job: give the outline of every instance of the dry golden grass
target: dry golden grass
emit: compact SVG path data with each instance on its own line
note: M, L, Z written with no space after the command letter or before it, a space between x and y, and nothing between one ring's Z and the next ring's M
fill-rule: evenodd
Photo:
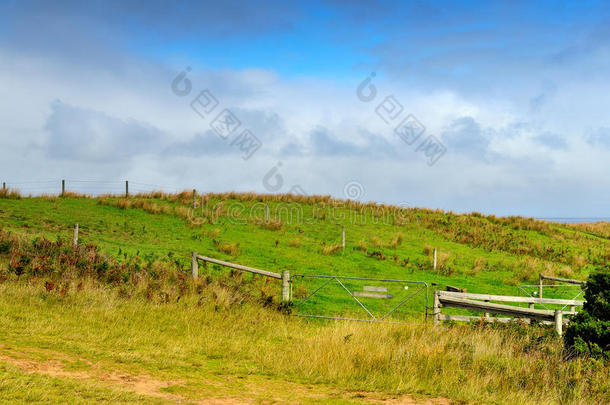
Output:
M610 222L606 221L601 222L591 223L585 223L571 224L567 225L578 230L586 232L603 238L610 239Z
M288 245L291 247L295 248L299 248L301 246L301 242L302 243L300 238L293 238L289 240Z
M329 244L331 245L327 245L323 246L321 250L322 254L327 255L332 255L342 251L343 249L342 245L338 244Z
M208 237L214 239L221 233L221 229L219 228L214 228L207 233Z
M367 252L367 245L365 240L364 239L360 239L357 244L356 247L356 249L364 252Z
M384 244L380 238L376 236L372 236L370 239L372 245L376 248L380 248L384 247Z
M5 188L7 189L0 189L0 198L7 199L21 199L22 197L19 191L15 189Z
M239 255L239 243L217 243L217 249L221 252L229 255L234 257Z
M486 259L482 257L479 257L475 259L473 267L470 274L474 276L475 276L481 271L485 269L488 263L487 259Z
M283 225L283 222L279 220L275 220L271 219L267 221L259 220L256 224L265 229L273 231L276 231L281 229Z
M116 289L99 288L89 284L63 296L54 291L47 292L40 282L27 283L11 282L0 284L0 310L5 344L28 348L33 352L42 348L72 353L80 359L118 366L143 374L181 381L184 386L197 386L218 371L225 378L239 380L244 374L264 376L267 385L275 380L306 381L314 387L328 386L364 393L375 392L393 396L410 394L445 397L460 403L545 404L606 404L610 395L610 365L580 357L566 362L561 341L545 330L501 325L440 326L335 322L315 322L291 317L253 305L242 295L217 283L191 287L192 293L163 304L134 298L122 299ZM201 399L197 389L180 391L194 400ZM223 367L210 369L209 359ZM70 402L72 392L64 392L65 400ZM35 391L39 386L31 383L27 388ZM10 391L0 391L0 397Z
M389 248L394 249L395 249L402 244L403 238L403 234L401 233L399 233L390 241Z

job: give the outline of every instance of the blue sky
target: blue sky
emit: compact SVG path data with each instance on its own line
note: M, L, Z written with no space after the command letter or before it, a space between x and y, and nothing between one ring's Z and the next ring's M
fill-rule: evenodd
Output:
M53 178L124 180L212 191L276 191L266 180L275 167L283 182L277 192L288 192L295 186L309 194L346 196L348 185L358 184L357 198L459 211L480 211L505 215L608 217L610 210L610 115L607 111L610 99L610 3L598 1L560 2L321 1L303 2L149 2L3 1L0 5L0 146L3 155L0 171L8 183ZM199 93L207 89L219 103L214 115L227 108L241 123L226 139L213 130L211 117L201 117L190 106ZM412 145L393 131L406 116L414 117L425 130ZM178 97L172 90L172 81L189 66L190 94ZM371 101L361 101L356 90L372 71L377 96ZM246 158L239 146L246 128L262 146ZM401 111L396 120L383 120L378 111L387 111L393 100ZM430 141L443 155L425 156Z

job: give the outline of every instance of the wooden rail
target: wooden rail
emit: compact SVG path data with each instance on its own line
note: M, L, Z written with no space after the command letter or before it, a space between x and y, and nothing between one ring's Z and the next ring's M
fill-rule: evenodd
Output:
M577 285L586 286L586 281L564 278L557 277L551 276L547 276L540 273L539 272L538 294L539 297L542 298L543 292L543 281L546 280L554 281Z
M517 318L540 321L546 323L554 323L558 334L562 336L563 326L568 320L563 320L564 310L541 310L532 308L535 303L542 304L570 305L570 311L565 315L575 315L574 306L583 305L585 301L554 299L548 299L481 294L436 291L434 295L434 307L433 312L435 325L442 320L461 321L469 321L475 319L483 319L489 321L508 322L513 318ZM456 315L441 314L441 307L451 307L484 312L484 318ZM526 303L530 304L530 308L523 308L515 306L488 302L491 301ZM510 316L512 318L489 318L491 313Z
M441 291L443 296L459 298L494 301L535 304L547 304L568 305L583 306L584 301L577 300L559 299L541 298L531 297L511 296L497 295L485 294L465 293L445 291Z
M200 255L195 252L192 252L192 275L195 280L198 278L199 270L198 261L201 260L205 264L209 262L215 264L241 271L243 271L261 275L272 278L282 280L282 301L290 301L291 298L290 293L290 274L288 270L284 270L281 274L233 263Z

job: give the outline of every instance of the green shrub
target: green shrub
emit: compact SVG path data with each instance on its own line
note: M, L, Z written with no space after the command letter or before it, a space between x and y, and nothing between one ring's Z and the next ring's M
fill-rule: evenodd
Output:
M581 312L570 323L566 331L564 343L571 354L584 355L602 359L610 359L610 266L606 266L602 270L591 275L587 283L587 288L585 292L585 297L586 301Z

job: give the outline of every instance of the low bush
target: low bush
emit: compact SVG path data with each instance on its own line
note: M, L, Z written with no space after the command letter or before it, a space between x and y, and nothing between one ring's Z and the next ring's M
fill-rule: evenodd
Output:
M605 268L591 275L588 279L585 294L585 303L581 312L575 316L569 324L565 334L564 342L566 347L571 355L582 355L589 356L600 359L610 360L610 266L605 266Z

